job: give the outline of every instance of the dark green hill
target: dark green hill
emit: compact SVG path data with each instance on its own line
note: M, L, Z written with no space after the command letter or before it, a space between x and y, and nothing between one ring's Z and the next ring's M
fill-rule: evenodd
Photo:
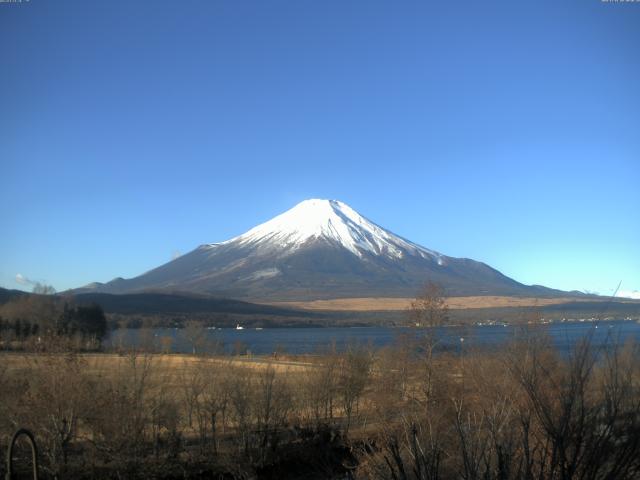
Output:
M0 305L1 305L21 296L30 295L30 293L19 290L15 290L5 289L0 287Z
M72 296L78 304L95 303L101 306L106 313L131 314L199 313L221 313L251 315L267 315L288 317L313 316L313 313L273 306L257 304L225 298L218 298L203 296L157 293L123 294L119 295L99 293L87 293Z

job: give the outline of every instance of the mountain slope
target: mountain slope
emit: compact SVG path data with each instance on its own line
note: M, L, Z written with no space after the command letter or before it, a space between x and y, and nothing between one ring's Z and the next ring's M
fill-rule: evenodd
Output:
M29 295L29 293L18 290L13 290L7 289L0 287L0 305L1 305L21 296Z
M531 287L518 283L485 264L473 260L449 257L416 244L396 235L365 218L340 201L311 199L304 201L277 217L225 242L202 245L191 252L135 278L114 280L105 284L94 284L75 292L129 293L147 291L184 291L258 300L286 300L382 296L414 296L420 285L429 280L441 283L450 295L553 295L556 291L540 287Z
M267 315L287 317L306 315L310 316L308 312L303 312L289 308L261 305L224 298L213 298L204 296L157 293L145 293L116 295L101 293L87 293L74 296L73 300L80 304L86 304L95 303L101 306L106 313L134 314L139 313L152 314L175 313L219 313L253 315Z

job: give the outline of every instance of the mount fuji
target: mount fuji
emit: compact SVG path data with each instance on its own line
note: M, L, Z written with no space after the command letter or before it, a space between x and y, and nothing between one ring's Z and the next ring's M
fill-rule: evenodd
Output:
M527 286L507 277L486 264L469 259L450 257L424 247L396 235L369 220L344 203L334 200L310 199L235 238L219 243L204 244L192 251L150 271L131 279L118 278L106 283L94 283L75 291L75 293L98 292L118 294L150 291L181 292L216 295L242 299L280 301L382 296L387 297L412 297L426 281L438 282L450 296L483 295L553 295L565 293L539 286Z

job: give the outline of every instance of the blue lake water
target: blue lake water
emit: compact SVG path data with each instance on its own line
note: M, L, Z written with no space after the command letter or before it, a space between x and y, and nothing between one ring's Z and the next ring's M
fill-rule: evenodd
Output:
M261 355L280 351L297 354L319 353L334 343L337 350L343 350L352 345L369 346L376 348L392 345L401 334L424 335L425 329L380 327L329 328L316 328L228 329L205 330L197 345L201 351L210 351L222 345L226 352L245 351ZM596 322L567 322L528 327L528 333L546 333L555 347L565 353L581 339L589 336L594 345L599 346L609 342L621 343L631 339L640 341L640 324L634 321L613 320ZM441 348L456 351L473 348L494 349L503 346L510 341L524 336L523 328L515 326L489 325L465 327L443 327L436 330ZM168 346L174 353L188 353L192 351L192 342L187 339L184 330L171 328L150 330L120 329L111 333L105 345L115 348L151 346L158 350Z

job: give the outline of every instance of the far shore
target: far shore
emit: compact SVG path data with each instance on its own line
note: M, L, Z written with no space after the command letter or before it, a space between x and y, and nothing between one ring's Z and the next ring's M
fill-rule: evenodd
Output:
M261 302L269 305L310 310L341 311L398 311L407 310L414 298L375 297L369 298L348 298L321 300L280 302ZM565 304L578 301L583 302L606 302L611 299L604 297L569 297L547 298L499 296L468 296L464 297L447 297L446 302L449 309L456 310L486 308L515 307L541 307L549 305ZM640 303L638 300L616 297L614 302L623 303Z

